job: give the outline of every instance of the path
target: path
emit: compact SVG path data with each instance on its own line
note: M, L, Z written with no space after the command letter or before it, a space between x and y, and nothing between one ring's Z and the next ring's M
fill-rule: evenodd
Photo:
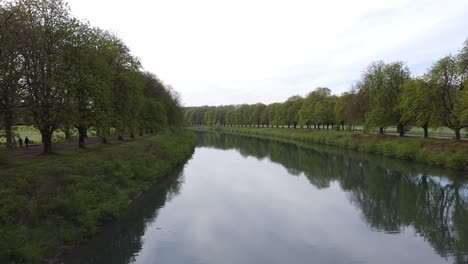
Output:
M37 144L35 145L30 145L28 149L24 147L15 151L15 156L30 156L39 155L43 153L43 145L41 144ZM53 144L52 149L54 152L58 150L71 149L78 148L78 142L74 141L67 141L57 144ZM90 145L94 144L99 143L101 142L101 138L87 138L89 139L85 139L85 145Z

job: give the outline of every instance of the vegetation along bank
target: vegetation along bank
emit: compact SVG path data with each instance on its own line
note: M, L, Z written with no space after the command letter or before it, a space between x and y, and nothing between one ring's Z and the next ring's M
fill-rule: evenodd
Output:
M85 149L78 149L59 152L60 155L13 158L2 165L0 187L0 263L39 263L45 259L56 255L65 247L96 233L102 224L116 217L127 208L132 200L162 177L169 174L174 168L185 163L192 153L195 145L195 138L192 133L186 130L169 129L155 135L143 137L130 141L91 145Z
M345 131L325 131L298 129L266 128L251 128L229 127L218 128L208 127L194 127L195 130L205 130L220 131L228 133L241 134L264 137L269 137L308 143L326 144L359 151L378 154L384 156L420 162L433 165L462 170L468 170L468 142L464 141L455 141L443 139L404 137L399 137L384 135Z

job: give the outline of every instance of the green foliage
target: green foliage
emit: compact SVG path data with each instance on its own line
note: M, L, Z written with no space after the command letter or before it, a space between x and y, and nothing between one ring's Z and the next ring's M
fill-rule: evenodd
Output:
M36 157L13 160L0 172L2 179L0 186L0 263L39 263L46 257L55 255L65 243L73 242L95 234L101 224L119 215L128 205L131 200L161 177L168 174L173 168L184 163L191 154L196 143L192 133L185 131L175 133L167 132L129 142L89 147L89 150L66 151L55 157Z
M52 135L58 129L77 127L80 147L84 145L84 139L89 129L95 130L104 138L109 135L111 130L116 130L119 134L152 131L170 126L182 126L183 114L180 103L180 97L171 86L164 85L156 76L142 71L139 59L132 55L125 43L115 35L78 20L71 15L67 3L62 0L19 0L0 3L0 116L5 132L6 143L11 147L13 139L12 127L16 123L33 125L40 131L44 144L44 153L52 152Z
M463 117L468 108L464 98L466 77L468 73L464 60L459 58L464 58L461 53L459 57L450 55L443 58L436 62L430 70L426 77L437 100L434 101L436 108L435 114L442 124L454 130L457 134L457 139L460 139L460 130L463 128L468 126L468 120Z

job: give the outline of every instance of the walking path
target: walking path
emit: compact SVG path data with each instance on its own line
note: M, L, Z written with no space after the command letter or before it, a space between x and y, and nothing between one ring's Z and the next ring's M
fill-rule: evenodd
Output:
M32 156L39 155L43 153L43 145L41 144L36 144L34 145L30 145L28 149L24 147L15 151L15 156ZM53 144L52 149L54 151L68 149L73 149L78 148L78 142L74 141L67 141L57 144ZM101 138L91 138L85 139L85 145L90 145L94 144L99 143L101 142Z

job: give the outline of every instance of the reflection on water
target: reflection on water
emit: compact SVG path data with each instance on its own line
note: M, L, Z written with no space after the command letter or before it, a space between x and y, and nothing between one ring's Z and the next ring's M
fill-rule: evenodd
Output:
M182 168L178 168L168 177L150 189L132 204L128 211L116 221L109 224L95 237L63 256L59 263L73 264L94 263L98 264L105 263L119 264L120 263L130 263L134 260L134 256L142 249L143 242L142 238L145 233L146 227L152 225L158 217L159 209L179 194L181 185L183 184Z
M407 162L317 145L305 147L268 140L213 133L197 133L199 147L182 172L170 177L164 186L156 187L138 200L121 220L105 229L103 233L64 257L64 263L416 263L468 263L468 185L461 173L433 168Z

